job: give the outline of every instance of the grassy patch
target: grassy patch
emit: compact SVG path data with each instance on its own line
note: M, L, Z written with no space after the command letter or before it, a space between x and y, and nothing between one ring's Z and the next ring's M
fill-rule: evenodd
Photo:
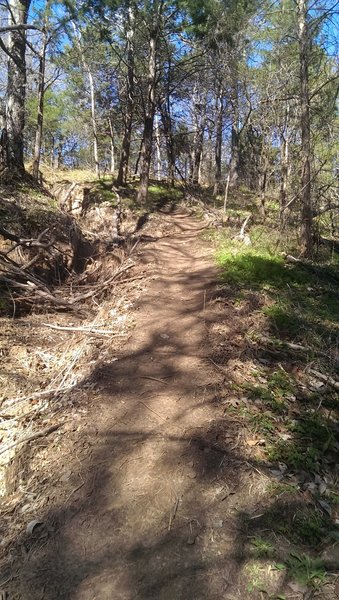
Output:
M254 537L251 541L251 545L253 553L257 558L268 558L274 555L275 549L272 543L262 538L258 537Z
M336 423L339 406L337 392L309 375L309 367L339 379L339 363L336 357L339 337L339 271L337 261L323 252L323 262L305 264L289 263L283 258L281 251L296 255L296 240L288 234L282 240L278 232L260 224L250 228L251 246L246 246L233 237L240 231L238 225L221 232L209 231L206 237L215 244L221 284L220 302L224 301L229 321L233 310L234 320L240 322L239 332L248 343L243 346L243 353L236 363L236 383L231 390L240 398L236 411L249 430L254 433L255 444L244 444L244 451L254 465L264 469L278 480L269 484L257 515L249 517L246 527L249 540L249 556L263 564L276 561L284 573L285 581L292 580L310 588L322 587L326 576L322 562L315 558L321 549L336 536L335 526L329 514L338 501L334 488L338 430ZM262 582L260 567L256 573L249 573L251 589L261 589ZM326 481L322 488L316 481Z
M168 203L174 203L178 202L182 199L183 195L183 190L179 187L175 187L175 188L165 184L157 183L149 186L148 194L149 196L148 201L152 209L160 208Z
M286 562L287 571L290 578L297 581L302 584L308 586L317 587L325 581L326 573L323 563L320 559L314 559L305 554L291 553Z

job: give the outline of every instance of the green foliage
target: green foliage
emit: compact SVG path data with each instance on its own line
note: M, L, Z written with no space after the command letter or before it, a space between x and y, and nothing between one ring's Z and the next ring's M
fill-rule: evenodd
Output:
M300 583L308 586L317 587L324 582L326 575L323 562L319 559L312 558L305 554L291 553L286 561L286 565L289 577L299 582Z
M275 549L272 543L262 538L258 537L254 537L251 541L251 545L253 549L254 555L258 558L267 558L273 556Z

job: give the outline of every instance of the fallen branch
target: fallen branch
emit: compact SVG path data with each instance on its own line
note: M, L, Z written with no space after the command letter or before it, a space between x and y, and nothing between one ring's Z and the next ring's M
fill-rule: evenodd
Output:
M113 330L103 330L94 328L91 326L82 326L77 327L65 326L60 326L53 324L46 323L42 323L43 326L56 330L68 332L75 332L92 333L106 335L113 335L116 337L121 337L127 335L123 333L117 333Z
M1 227L0 228L0 235L5 238L16 243L15 247L20 246L31 248L35 247L47 249L55 242L49 240L45 242L42 241L43 237L49 232L49 227L39 234L38 238L31 238L25 239L18 236L12 233Z
M327 358L330 356L326 353L315 349L310 347L283 340L279 340L275 338L269 338L265 336L260 335L256 335L254 341L264 344L271 347L278 352L291 350L293 352L299 352L303 353L323 356Z
M28 402L36 399L43 398L47 398L51 396L67 392L72 390L72 389L77 386L67 386L60 388L54 388L49 390L39 391L32 394L30 396L18 397L6 400L3 400L3 404L4 403L11 405L16 403L20 403L26 401Z
M150 376L140 376L141 379L146 379L158 382L163 384L168 385L168 383L162 379Z
M339 283L339 276L332 270L324 268L318 267L317 265L313 264L309 261L304 260L287 254L283 252L282 255L285 260L289 263L298 265L302 267L321 278L327 278L332 280L337 283Z
M251 245L251 240L248 234L245 233L248 223L252 216L251 214L247 216L242 225L239 233L234 239L241 241L246 245Z
M329 375L327 375L313 369L308 369L308 372L312 375L330 386L339 391L339 381L334 379Z
M61 425L62 424L56 424L37 432L33 433L29 435L25 436L19 440L16 441L4 448L0 450L0 455L21 444L27 443L39 438L45 437L51 433L57 430Z

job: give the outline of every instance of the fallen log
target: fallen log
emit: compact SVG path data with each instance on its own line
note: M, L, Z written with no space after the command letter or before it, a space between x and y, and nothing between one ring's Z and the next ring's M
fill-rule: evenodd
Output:
M321 381L338 391L339 391L339 381L330 376L331 375L324 374L316 370L312 369L308 369L308 372L312 375L317 378Z

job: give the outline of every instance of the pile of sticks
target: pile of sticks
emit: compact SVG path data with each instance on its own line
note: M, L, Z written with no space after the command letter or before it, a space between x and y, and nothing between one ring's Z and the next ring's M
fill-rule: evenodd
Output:
M135 264L128 260L123 264L107 279L89 287L81 293L73 294L71 286L50 286L34 269L39 264L57 259L59 264L66 263L65 258L60 250L56 247L54 238L49 235L49 228L42 231L37 238L24 239L0 226L0 235L10 244L5 244L6 248L0 251L0 286L12 301L14 306L47 305L57 308L82 313L80 303L87 299L97 297L125 272Z

